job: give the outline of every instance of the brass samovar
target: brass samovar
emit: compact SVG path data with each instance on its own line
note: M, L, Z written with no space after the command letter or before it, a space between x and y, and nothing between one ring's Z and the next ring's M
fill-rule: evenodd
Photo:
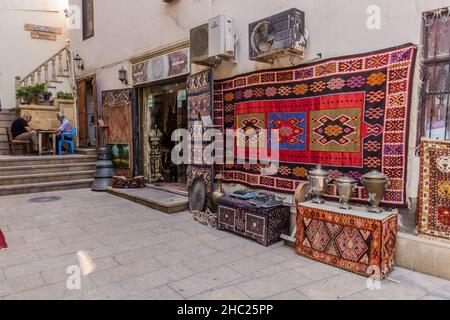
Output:
M357 181L349 176L345 175L335 180L335 183L339 197L339 201L341 204L340 208L348 210L351 209L349 202L353 193L353 192L357 186Z
M368 196L368 200L369 204L368 211L370 212L379 213L383 212L383 209L379 207L379 205L383 198L387 187L390 185L390 181L388 177L382 173L375 170L373 170L361 177L361 181L365 187L366 193Z
M319 164L312 170L308 172L307 176L309 183L309 193L313 195L314 197L312 200L313 203L323 204L325 201L322 196L326 191L327 185L329 182L328 176L328 172L322 169L322 166Z

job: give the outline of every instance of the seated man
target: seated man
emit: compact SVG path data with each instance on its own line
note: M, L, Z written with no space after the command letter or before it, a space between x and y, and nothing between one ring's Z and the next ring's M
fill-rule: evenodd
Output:
M59 141L61 139L61 135L64 133L70 133L72 130L72 126L69 120L65 117L64 113L60 112L57 113L57 118L60 122L61 125L60 126L58 129L57 141ZM66 138L69 139L70 141L70 138Z
M14 121L11 126L11 133L14 140L27 140L31 141L32 145L33 151L38 152L38 136L36 131L31 128L28 124L32 119L31 113L26 113L19 118Z
M72 130L72 126L69 120L65 117L64 113L60 112L58 112L56 116L60 123L60 128L59 126L58 131L56 139L57 139L56 143L58 143L61 138L63 133L70 133ZM66 137L65 140L71 140L71 138L70 137ZM52 139L50 136L50 144L52 144ZM65 149L65 146L62 147Z

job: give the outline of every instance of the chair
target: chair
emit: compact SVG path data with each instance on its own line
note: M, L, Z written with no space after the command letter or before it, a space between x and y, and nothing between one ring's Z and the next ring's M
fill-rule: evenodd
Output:
M7 132L10 155L14 155L15 153L16 147L18 147L25 151L25 148L28 154L31 154L31 148L30 150L31 145L31 141L27 140L16 140L13 138L11 130L8 128L6 128L6 132Z
M71 132L62 134L60 139L58 142L58 149L59 155L62 155L62 144L65 143L69 145L69 151L73 156L75 153L75 137L77 132L77 128L74 128ZM66 138L71 138L71 140L70 140Z

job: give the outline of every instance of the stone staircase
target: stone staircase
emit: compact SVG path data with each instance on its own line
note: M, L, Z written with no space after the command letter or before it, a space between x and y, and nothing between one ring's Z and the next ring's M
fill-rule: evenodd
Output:
M19 194L86 188L90 188L94 179L96 156L92 155L64 155L66 156L24 157L26 156L6 157L0 157L0 196Z
M6 128L10 128L11 124L17 117L15 110L8 110L2 109L4 110L0 112L0 155L8 155L9 153L8 136L7 138Z
M34 85L38 83L44 83L47 85L47 89L53 94L52 98L55 99L58 91L71 92L75 95L76 92L75 87L75 76L73 68L73 59L72 52L70 49L70 43L67 39L65 47L61 49L52 56L37 67L30 73L24 77L16 76L16 90L21 87L30 85ZM46 105L53 104L42 101L41 100L38 104Z

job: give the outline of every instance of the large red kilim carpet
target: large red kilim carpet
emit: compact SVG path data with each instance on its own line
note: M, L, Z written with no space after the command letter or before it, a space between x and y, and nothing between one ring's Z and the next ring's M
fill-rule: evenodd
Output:
M322 164L333 180L347 173L357 180L367 172L375 169L386 174L392 180L383 202L387 204L403 206L406 201L405 191L410 101L416 49L411 43L401 46L369 53L331 59L291 68L255 72L216 82L214 86L214 109L215 123L223 128L254 133L248 136L235 138L234 163L217 168L223 172L225 181L235 182L276 191L293 193L301 180L305 180L307 172L317 164ZM278 173L271 176L261 175L261 170L266 164L260 160L268 160L273 149L270 130L279 129L278 146L280 161ZM354 200L366 201L367 197L363 186L359 185L353 196ZM259 162L240 164L238 160L254 158L252 148L259 151ZM335 185L329 184L328 196L336 197ZM260 134L268 130L268 136Z

